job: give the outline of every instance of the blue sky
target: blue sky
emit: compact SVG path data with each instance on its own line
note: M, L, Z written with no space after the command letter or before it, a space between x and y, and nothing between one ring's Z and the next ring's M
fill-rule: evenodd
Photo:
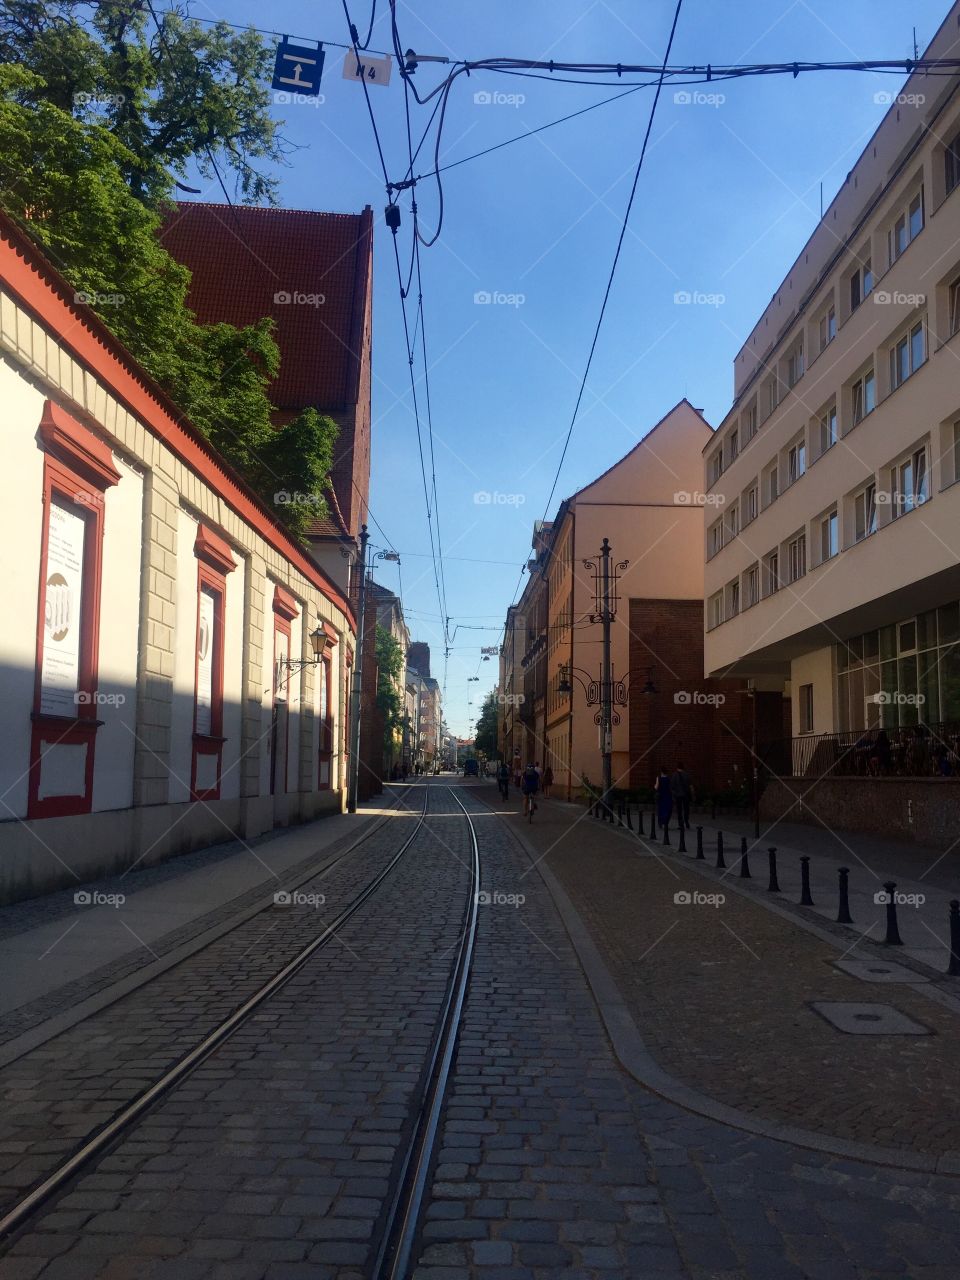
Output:
M542 517L584 369L654 91L645 89L444 174L445 215L440 240L422 253L426 333L448 615L457 629L447 669L446 719L462 736L496 678L497 661L480 662L480 645L493 645L528 552L533 522ZM677 103L670 87L662 95L597 353L553 506L624 454L684 395L716 426L730 406L733 356L819 219L821 181L827 205L885 112L874 96L898 88L899 78L869 74L821 73L730 82L703 87L720 101ZM281 176L285 206L353 212L369 202L375 210L375 259L372 513L390 543L371 525L374 543L399 550L403 565L380 565L377 580L402 592L413 637L431 643L434 676L443 679L443 632L433 574L393 251L383 219L384 185L361 86L341 78L342 50L328 48L321 104L278 107L295 150ZM945 17L946 1L828 0L685 0L670 62L723 63L911 57L914 25L921 50ZM480 6L420 0L397 6L403 47L464 60L499 56L604 62L661 61L675 0L557 0L549 6L490 0ZM445 118L440 163L448 163L617 93L616 87L587 87L480 72L457 79ZM253 3L194 6L193 13L329 40L345 41L345 19L336 0L310 7L281 0L266 9ZM394 70L391 85L369 90L392 180L407 170L403 86ZM429 232L436 224L436 185L428 179L417 187L422 223ZM380 0L371 48L390 48L387 0ZM719 305L676 306L680 289L723 296ZM405 193L399 251L408 262L411 220ZM371 1L350 0L351 17L364 34ZM416 76L422 94L443 74L424 63ZM432 104L412 109L415 138L423 132ZM432 134L415 171L432 169ZM420 354L418 396L425 423Z

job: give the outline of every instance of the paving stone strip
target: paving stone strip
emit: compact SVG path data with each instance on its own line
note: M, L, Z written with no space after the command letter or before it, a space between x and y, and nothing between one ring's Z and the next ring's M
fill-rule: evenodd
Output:
M360 1278L375 1240L398 1154L404 1147L411 1109L448 981L470 881L466 823L443 820L423 832L391 876L323 950L204 1064L151 1112L65 1196L16 1240L0 1268L25 1267L23 1274L82 1277L158 1277L302 1275Z
M960 1018L933 998L934 984L872 984L836 968L839 950L733 891L727 883L705 881L675 856L651 856L589 820L572 825L569 815L541 807L542 821L524 830L577 907L659 1066L693 1089L749 1115L851 1141L938 1157L960 1152L960 1097L943 1087L960 1055ZM849 1035L835 1029L813 1005L847 1003L892 1007L931 1034L911 1035Z
M322 902L268 908L148 983L0 1070L0 1209L8 1207L22 1193L49 1173L63 1158L200 1041L325 928L390 860L417 819L419 810L387 822L344 861L300 886L301 895L322 897Z
M416 1280L571 1280L575 1277L688 1277L695 1280L954 1280L960 1272L960 1185L953 1179L838 1160L748 1134L691 1114L649 1093L618 1067L584 975L550 896L504 821L478 822L485 888L502 894L482 911L474 970L425 1222ZM482 793L463 788L468 805L480 806ZM593 850L582 844L581 858L592 858Z
M150 946L139 948L38 998L0 1015L0 1042L2 1046L116 984L256 905L274 890L296 883L315 866L319 871L358 838L356 831L350 831L322 849L281 872L276 881L257 885L150 942ZM184 855L138 872L131 878L121 875L82 886L107 894L122 892L131 898L198 869L205 868L237 854L239 846L236 842ZM73 889L0 909L0 941L76 914ZM408 793L400 801L399 807L417 806Z

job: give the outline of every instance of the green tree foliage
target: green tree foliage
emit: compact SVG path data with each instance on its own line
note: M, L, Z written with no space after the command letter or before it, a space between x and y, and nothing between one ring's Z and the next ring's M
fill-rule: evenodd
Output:
M185 413L298 535L327 508L324 497L337 433L337 425L311 408L278 431L272 424L268 388L280 365L270 319L240 328L227 324L199 325L186 303L191 273L164 250L157 236L164 215L171 207L175 176L185 176L190 164L208 175L219 153L235 174L244 199L272 200L275 182L253 169L255 157L275 161L282 155L266 93L269 53L254 33L235 33L221 24L207 30L175 13L165 14L160 33L149 25L142 6L105 0L92 8L65 0L55 4L8 0L0 16L0 202L41 244L72 285Z
M395 742L395 736L402 728L404 720L403 675L405 667L405 655L399 642L388 630L378 623L376 627L376 638L375 649L378 669L376 703L384 718L384 748L389 754Z
M243 200L273 202L277 181L256 169L255 161L280 162L286 149L268 109L272 52L255 32L235 31L224 23L205 25L188 19L185 8L156 8L152 0L96 0L6 0L0 10L0 61L34 72L36 77L22 95L23 104L35 107L45 103L107 130L124 148L120 174L137 197L155 202L168 194L171 175L183 179L194 169L214 180L218 162L233 173Z
M477 724L475 739L475 751L482 754L489 759L497 758L498 750L498 706L495 692L491 692L485 697Z

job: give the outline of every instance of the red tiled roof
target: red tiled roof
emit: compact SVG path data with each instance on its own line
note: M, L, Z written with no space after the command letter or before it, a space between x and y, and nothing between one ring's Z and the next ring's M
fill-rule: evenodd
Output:
M280 373L269 394L280 410L297 410L310 406L332 413L357 403L364 311L371 282L372 214L368 208L356 215L181 201L160 232L163 247L194 273L188 301L201 323L229 322L241 326L271 315L281 353ZM323 297L323 303L275 301L276 295Z

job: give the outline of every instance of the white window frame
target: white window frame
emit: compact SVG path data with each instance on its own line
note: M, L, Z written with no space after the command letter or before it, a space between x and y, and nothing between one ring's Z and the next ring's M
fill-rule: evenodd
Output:
M790 446L788 453L788 486L794 483L806 472L806 440L800 439Z
M856 426L876 408L876 384L875 369L870 369L853 382L851 389L852 403L851 407L852 425ZM867 393L868 383L872 392L872 404L867 408L868 397ZM858 398L860 411L858 416Z
M836 508L820 519L820 545L821 563L828 561L839 553L839 515Z
M891 518L895 520L917 507L925 503L929 494L929 464L926 445L922 445L891 467Z
M790 576L789 580L792 584L806 575L806 533L801 533L789 540L787 546L788 564Z
M747 608L759 603L760 598L760 580L759 565L755 563L748 568L745 575L746 579L746 586Z
M839 441L839 424L837 406L833 405L820 419L819 423L820 431L820 451L823 455Z
M871 480L857 491L854 496L854 538L856 542L862 541L876 532L877 524L876 482ZM863 515L862 521L859 514L862 507Z
M889 352L891 391L897 389L925 364L927 359L927 336L925 322L921 320L914 324L891 345ZM919 359L916 358L915 339L919 338L921 350ZM901 360L901 354L905 356L906 372L903 372L903 364Z

